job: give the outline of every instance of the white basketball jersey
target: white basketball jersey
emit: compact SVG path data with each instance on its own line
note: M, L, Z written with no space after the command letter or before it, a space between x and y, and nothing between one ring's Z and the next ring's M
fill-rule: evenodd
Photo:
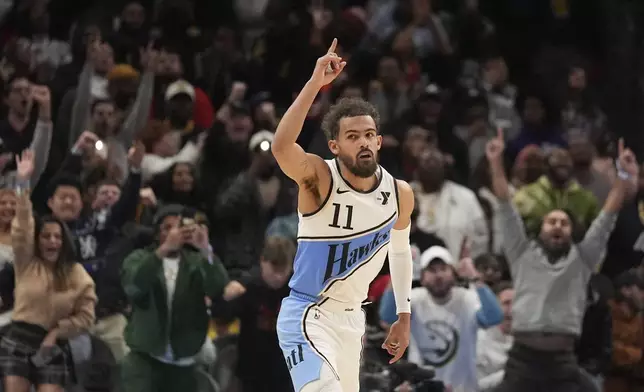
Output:
M353 304L360 303L366 299L370 285L382 268L387 252L390 239L390 231L398 218L398 193L395 179L381 167L378 168L379 180L378 185L372 191L364 192L355 189L341 177L338 161L334 160L327 160L332 176L331 186L329 194L317 212L304 215L299 213L298 246L294 264L294 274L289 285L295 292L319 299L330 298L340 302Z

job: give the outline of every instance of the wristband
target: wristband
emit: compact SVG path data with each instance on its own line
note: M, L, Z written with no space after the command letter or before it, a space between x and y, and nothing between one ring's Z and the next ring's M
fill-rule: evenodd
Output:
M15 187L15 191L16 195L20 196L29 190L30 186L30 184L29 180L23 180L25 181L17 180L16 179Z
M621 165L619 161L620 160L616 160L616 164L617 174L620 179L625 180L630 180L632 177L629 173L622 169Z

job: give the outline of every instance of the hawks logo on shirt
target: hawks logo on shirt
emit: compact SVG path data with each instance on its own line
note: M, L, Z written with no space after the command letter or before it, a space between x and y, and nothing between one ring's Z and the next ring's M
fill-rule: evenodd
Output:
M449 363L455 356L458 351L459 343L459 334L456 328L449 323L443 320L431 320L423 324L427 332L428 340L423 345L419 345L425 364L435 367L441 367Z

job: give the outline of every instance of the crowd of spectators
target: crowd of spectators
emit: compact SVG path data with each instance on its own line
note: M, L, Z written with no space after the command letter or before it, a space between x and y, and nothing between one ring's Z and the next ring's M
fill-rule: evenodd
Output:
M627 173L617 169L618 143L593 81L602 77L593 46L592 18L580 1L376 0L156 0L99 2L63 0L0 1L0 84L3 98L0 125L0 305L4 318L50 326L57 334L24 329L42 338L49 354L64 357L49 374L26 360L40 352L38 345L13 352L6 347L17 331L6 326L0 344L0 367L7 392L28 391L17 377L42 386L39 391L107 391L141 392L211 390L255 392L293 390L274 328L281 301L287 295L297 239L296 186L281 173L269 150L277 123L334 37L338 38L337 52L348 64L337 80L321 92L308 115L298 142L309 152L332 159L319 124L331 104L347 96L369 100L380 112L380 164L396 177L410 182L417 198L411 230L417 307L428 301L441 310L441 320L424 320L413 328L408 361L436 369L437 378L457 392L491 391L500 385L513 347L513 328L534 319L511 307L515 293L540 291L525 285L537 274L517 249L518 232L508 231L508 199L522 219L527 237L558 242L558 229L544 236L544 226L571 223L570 239L577 244L606 205L617 215L608 241L599 235L594 258L573 282L555 286L583 290L556 304L579 319L580 333L572 326L571 357L590 386L608 392L636 391L644 387L644 269L641 264L644 247L644 179L615 206L611 193ZM386 265L369 294L367 341L389 327L393 299ZM32 257L61 264L76 259L95 283L92 293L82 272L63 268L40 281L24 271ZM501 161L490 161L490 139L505 145ZM365 348L364 369L388 359ZM499 195L499 169L507 178L507 194ZM56 307L65 292L74 306ZM29 283L43 286L43 291L20 289ZM431 345L420 344L417 333L428 335ZM51 300L51 311L33 299ZM551 217L553 210L564 212L564 217ZM25 257L25 240L32 249ZM58 341L60 352L50 350Z

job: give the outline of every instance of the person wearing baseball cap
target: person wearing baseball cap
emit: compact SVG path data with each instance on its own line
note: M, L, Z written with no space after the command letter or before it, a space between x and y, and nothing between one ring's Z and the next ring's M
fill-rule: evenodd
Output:
M261 181L266 181L274 177L280 171L273 156L271 153L271 148L274 138L274 133L267 130L262 130L252 135L249 141L249 147L251 158L251 164L249 170L249 174Z
M170 123L172 130L179 130L183 133L189 133L193 131L194 127L193 117L196 93L194 86L185 80L179 79L168 86L164 94L165 102L165 108L166 120Z
M408 361L419 365L432 366L436 372L436 379L458 391L476 391L478 387L476 360L477 333L479 328L488 328L501 323L503 319L503 312L493 292L483 282L471 259L467 257L460 261L454 258L447 248L440 246L432 246L421 254L420 261L422 287L413 288L410 301L412 310L411 333ZM383 321L390 322L395 319L395 309L386 309L380 308L380 314ZM457 276L474 284L477 290L467 289L456 285Z
M270 151L270 147L274 139L274 133L270 131L266 130L262 130L254 134L253 134L249 141L249 149L251 152L255 152L259 150L266 152Z

